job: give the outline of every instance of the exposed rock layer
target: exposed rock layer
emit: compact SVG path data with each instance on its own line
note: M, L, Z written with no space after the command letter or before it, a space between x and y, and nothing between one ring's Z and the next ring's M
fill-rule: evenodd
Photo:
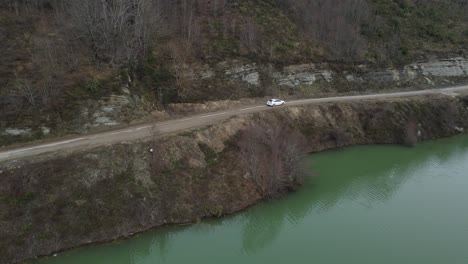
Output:
M183 69L184 77L189 80L190 86L180 92L180 97L190 104L174 104L166 105L166 111L155 111L155 103L142 96L133 95L126 87L122 87L119 95L114 94L98 101L91 100L79 108L79 112L64 116L56 120L46 117L41 120L0 123L0 146L30 140L69 133L81 133L91 130L119 125L123 125L135 120L151 116L159 120L169 118L169 114L183 114L195 111L212 111L232 106L243 104L254 99L241 99L267 96L294 97L299 98L339 94L344 93L378 92L387 89L406 89L431 88L437 86L454 85L468 82L468 59L462 58L447 59L413 63L400 68L382 69L375 69L368 65L314 64L289 65L282 68L276 68L272 65L241 62L242 61L227 61L214 65L186 65Z

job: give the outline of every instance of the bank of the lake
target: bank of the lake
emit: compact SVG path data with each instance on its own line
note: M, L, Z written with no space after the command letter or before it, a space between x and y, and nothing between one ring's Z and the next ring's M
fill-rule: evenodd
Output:
M310 155L308 165L319 177L308 180L300 191L280 200L260 204L242 213L228 218L208 221L188 227L168 227L145 233L129 240L103 245L86 247L39 260L34 264L73 264L90 263L115 264L172 263L337 263L392 263L435 264L444 263L461 264L468 263L468 211L466 205L468 198L468 136L459 136L453 138L422 143L415 148L407 148L399 146L362 146Z
M234 214L260 202L266 198L245 165L239 145L239 140L252 124L260 127L262 132L273 131L279 127L287 127L294 135L303 135L306 150L313 153L357 145L388 144L402 144L408 139L422 141L451 137L468 129L468 96L432 95L406 98L326 103L322 104L284 107L251 114L237 116L211 126L154 139L97 147L90 147L66 153L53 153L31 158L0 163L0 259L0 263L15 263L39 256L49 255L89 244L112 241L170 224L184 224L198 222L206 219ZM268 168L269 159L263 158L263 168ZM275 165L280 164L288 159L280 159ZM264 153L273 153L271 149Z

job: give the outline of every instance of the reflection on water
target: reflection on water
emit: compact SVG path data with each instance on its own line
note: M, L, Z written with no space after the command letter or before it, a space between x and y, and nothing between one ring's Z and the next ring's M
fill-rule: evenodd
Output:
M319 176L307 181L302 190L281 200L264 203L238 215L218 220L211 220L189 227L167 227L153 231L127 241L83 248L65 253L58 257L42 259L38 263L185 263L189 262L220 263L253 263L266 262L275 263L315 261L321 263L468 263L468 254L464 248L468 243L468 211L464 206L468 200L468 194L463 187L468 185L468 136L421 144L413 149L394 146L366 146L337 151L326 152L309 157L311 167Z

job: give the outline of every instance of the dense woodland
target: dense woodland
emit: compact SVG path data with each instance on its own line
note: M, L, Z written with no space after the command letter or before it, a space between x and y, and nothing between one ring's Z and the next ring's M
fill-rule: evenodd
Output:
M177 94L178 85L190 90L190 84L182 79L179 66L194 63L212 64L231 59L238 59L281 66L287 64L307 62L330 62L350 65L369 64L378 67L388 67L428 58L466 55L468 40L468 0L212 0L1 0L0 5L0 57L0 119L15 118L25 113L62 111L79 101L104 96L124 82L132 82L132 89L149 93L159 102L190 102L192 98L183 98ZM161 93L162 86L175 86L175 91Z

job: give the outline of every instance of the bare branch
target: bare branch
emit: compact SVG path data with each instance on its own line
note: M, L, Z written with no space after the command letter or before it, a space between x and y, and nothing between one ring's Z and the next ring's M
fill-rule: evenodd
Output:
M240 157L247 173L257 186L257 188L263 195L271 198L281 194L290 189L294 189L302 183L304 175L302 168L302 161L306 153L303 147L305 144L305 139L301 133L286 126L274 127L263 127L257 124L253 124L243 131L237 143L240 153Z

